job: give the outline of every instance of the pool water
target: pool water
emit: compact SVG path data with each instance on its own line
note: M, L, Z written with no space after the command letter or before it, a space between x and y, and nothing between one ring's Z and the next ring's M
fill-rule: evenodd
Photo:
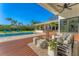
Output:
M33 34L33 32L19 32L21 33L16 33L4 34L0 34L0 37L3 37L14 36L24 35Z

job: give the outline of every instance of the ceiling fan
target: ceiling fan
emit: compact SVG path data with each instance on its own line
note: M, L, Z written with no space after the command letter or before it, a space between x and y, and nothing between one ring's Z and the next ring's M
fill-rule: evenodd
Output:
M58 12L61 13L66 9L71 10L73 9L71 7L78 4L79 3L70 4L72 3L64 3L63 6L59 5L56 5L61 8L62 8L62 10Z

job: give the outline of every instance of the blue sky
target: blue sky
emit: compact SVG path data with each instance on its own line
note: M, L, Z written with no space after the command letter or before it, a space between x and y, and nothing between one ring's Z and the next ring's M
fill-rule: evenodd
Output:
M48 11L48 10L45 9L39 5L35 3L2 3L4 4L0 4L0 24L10 24L10 22L5 19L7 18L11 18L18 21L19 22L23 23L24 25L31 24L31 20L36 20L37 21L44 22L49 21L49 17L51 17L52 16L54 20L56 17L56 16Z

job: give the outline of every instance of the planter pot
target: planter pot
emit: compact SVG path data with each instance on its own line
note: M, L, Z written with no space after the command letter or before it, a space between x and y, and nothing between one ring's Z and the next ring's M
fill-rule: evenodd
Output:
M50 49L50 46L48 46L48 55L51 56L55 56L55 52L54 49Z

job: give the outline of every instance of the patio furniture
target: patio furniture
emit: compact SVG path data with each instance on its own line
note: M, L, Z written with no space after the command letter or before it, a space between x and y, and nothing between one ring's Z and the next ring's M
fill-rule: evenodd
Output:
M47 49L48 47L48 43L45 39L45 41L42 41L40 45L41 48L43 49Z
M62 43L62 39L63 41L62 36L63 34L62 33L58 33L55 35L55 39L58 40L56 41Z
M73 34L69 34L65 35L65 37L63 43L66 44L70 44L71 43L72 35Z
M37 47L39 47L43 49L46 49L48 46L48 41L45 39L41 39L37 41Z
M52 39L55 39L55 35L52 35Z
M38 37L34 37L33 40L33 44L36 45L37 45L37 43Z
M71 56L72 54L72 48L73 50L72 46L72 42L71 42L73 38L72 39L73 35L69 33L63 33L62 37L60 37L62 38L58 40L62 40L61 39L63 40L62 43L58 41L58 45L57 50L58 52L57 53L58 55L67 56Z

